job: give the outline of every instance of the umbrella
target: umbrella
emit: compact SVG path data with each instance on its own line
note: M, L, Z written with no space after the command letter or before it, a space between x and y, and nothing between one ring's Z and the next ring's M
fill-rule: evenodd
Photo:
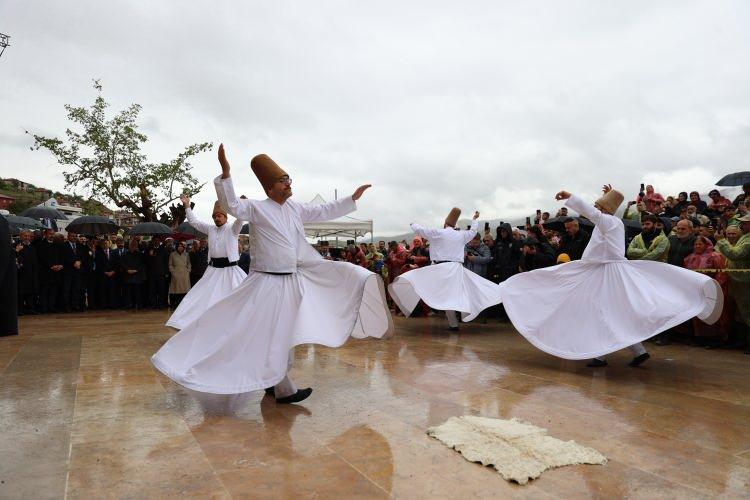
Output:
M189 222L183 222L182 224L178 225L175 231L176 234L185 235L191 237L185 239L195 239L193 238L202 239L207 238L207 235L193 227Z
M132 235L148 235L153 236L168 235L172 235L172 229L165 225L157 222L144 222L135 225L130 229L129 234Z
M75 219L66 226L65 231L88 235L113 234L118 233L119 226L111 219L101 216L83 216Z
M68 218L56 209L49 207L32 207L23 211L20 215L25 217L29 217L35 219L52 219L65 220Z
M29 229L33 230L38 229L45 229L45 226L37 220L29 217L20 216L12 215L5 216L5 217L9 224L11 226L17 229Z
M631 239L642 231L642 227L640 222L635 220L627 219L623 219L623 223L625 227L626 239Z
M721 186L740 186L747 183L750 183L750 171L745 171L741 172L738 172L726 175L715 184Z
M563 234L565 231L564 223L570 220L578 220L580 228L585 228L589 234L595 225L589 220L583 217L578 217L562 216L549 219L543 223L543 227L547 230L555 231Z

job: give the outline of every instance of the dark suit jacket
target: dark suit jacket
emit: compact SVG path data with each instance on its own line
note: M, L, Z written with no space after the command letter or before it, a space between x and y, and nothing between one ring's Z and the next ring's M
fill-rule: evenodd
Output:
M18 295L17 282L17 268L15 254L11 246L11 236L10 227L7 221L4 217L0 216L0 336L14 335L18 335L17 306L17 299Z

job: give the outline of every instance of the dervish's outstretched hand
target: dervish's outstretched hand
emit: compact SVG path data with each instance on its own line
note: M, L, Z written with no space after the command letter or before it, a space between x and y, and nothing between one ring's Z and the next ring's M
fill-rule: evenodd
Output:
M555 195L555 199L559 201L560 200L565 200L570 198L572 194L566 191L560 191Z
M352 194L352 198L355 202L356 201L360 198L365 191L366 190L372 186L371 184L365 184L356 189L354 193Z
M190 203L190 199L188 195L186 194L182 194L180 197L180 199L183 204L185 208L188 208Z
M605 184L602 188L603 193L605 194L612 190L611 184Z
M218 153L218 157L222 170L222 178L225 179L230 177L230 166L225 154L223 143L219 145Z
M480 215L478 211L475 211L474 215L473 216L473 220L477 220L478 219Z

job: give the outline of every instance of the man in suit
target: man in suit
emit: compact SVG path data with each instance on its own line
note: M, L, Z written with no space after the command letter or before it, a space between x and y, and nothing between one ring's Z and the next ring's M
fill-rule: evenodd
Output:
M62 243L55 240L56 232L52 229L46 229L44 233L44 239L38 241L36 248L40 266L39 280L40 282L40 304L41 312L46 313L50 312L55 313L59 312L58 306L61 306L58 299L62 289L63 280L63 276L62 272L64 267L63 262L64 258L63 254Z
M15 252L18 270L18 287L19 313L24 314L38 314L35 308L35 302L39 289L38 283L39 265L36 249L32 242L32 232L28 230L22 230L20 234L20 241L15 247Z
M84 304L84 271L83 262L86 249L79 243L77 234L72 232L68 232L66 241L63 246L64 257L63 280L63 286L64 308L66 312L83 310Z
M119 305L119 300L117 292L118 288L117 284L119 278L117 270L118 270L120 259L116 250L110 250L107 240L96 249L95 260L95 272L97 284L98 295L98 307L103 308L117 308Z

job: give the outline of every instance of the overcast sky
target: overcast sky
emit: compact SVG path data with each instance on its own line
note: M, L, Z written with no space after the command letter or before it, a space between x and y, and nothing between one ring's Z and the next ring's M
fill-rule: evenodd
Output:
M0 32L11 35L11 45L0 59L0 175L63 191L62 169L48 153L29 151L31 142L24 129L60 137L68 125L63 104L89 105L95 96L90 80L99 77L114 111L136 102L143 105L140 123L149 140L147 150L152 161L168 161L190 142L225 143L238 192L254 197L264 196L249 168L249 158L264 151L293 176L296 200L309 201L317 193L331 200L335 188L348 195L362 182L375 184L359 204L358 218L374 218L377 235L405 233L408 222L439 223L452 205L507 219L529 215L537 208L557 209L553 194L562 188L593 198L605 180L633 196L640 182L653 183L664 195L692 189L704 190L726 173L750 169L750 3L745 1L449 1L221 1L97 1L31 2L27 0L0 0ZM194 158L195 175L210 184L195 199L198 213L208 218L215 195L209 181L220 171L213 151Z

